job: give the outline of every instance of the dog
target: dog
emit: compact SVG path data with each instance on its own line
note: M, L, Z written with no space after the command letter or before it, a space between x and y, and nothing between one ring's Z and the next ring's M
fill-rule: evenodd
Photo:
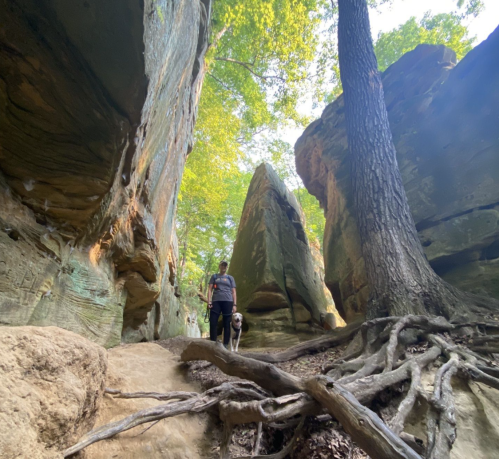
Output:
M242 327L243 317L241 313L235 313L232 315L231 328L231 335L230 344L232 352L238 352L238 347L241 335Z

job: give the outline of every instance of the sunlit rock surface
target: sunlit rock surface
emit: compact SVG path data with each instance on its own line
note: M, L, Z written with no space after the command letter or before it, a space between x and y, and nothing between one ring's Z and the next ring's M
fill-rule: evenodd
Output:
M499 297L499 99L499 28L487 40L470 52L459 64L455 65L455 53L442 46L420 45L386 70L382 76L387 106L399 164L412 213L427 257L437 273L454 285L472 292ZM308 127L295 146L297 169L307 189L320 200L327 219L324 244L325 281L331 291L338 311L348 322L364 314L366 302L369 296L353 205L345 126L343 96L324 109L322 116Z
M0 327L0 458L37 459L62 459L62 451L77 442L80 437L93 428L97 414L98 406L104 392L107 366L106 349L74 333L55 327Z
M210 1L170 0L69 2L62 0L0 0L2 23L0 37L0 323L6 325L55 325L74 331L108 347L118 344L123 336L126 342L170 336L185 322L176 295L177 246L174 225L176 201L186 156L191 148L197 103L204 74L203 59L207 44L207 29Z
M305 231L302 211L295 197L287 188L269 164L261 164L256 170L250 185L243 210L229 270L237 285L238 310L244 314L244 329L249 331L243 333L242 339L245 345L261 347L266 346L285 346L298 342L300 332L309 333L313 323L318 325L323 322L328 306L320 276L315 270L314 262Z

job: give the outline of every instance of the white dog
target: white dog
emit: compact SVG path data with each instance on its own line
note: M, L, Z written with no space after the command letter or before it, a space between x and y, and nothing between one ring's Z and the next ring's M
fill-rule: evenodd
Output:
M238 352L238 347L241 335L243 317L241 313L235 313L232 315L231 328L231 340L230 338L231 351Z

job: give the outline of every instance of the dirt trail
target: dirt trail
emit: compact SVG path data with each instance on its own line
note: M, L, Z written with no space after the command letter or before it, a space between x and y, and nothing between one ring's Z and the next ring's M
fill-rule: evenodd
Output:
M141 426L119 435L112 439L92 445L85 450L87 459L135 459L140 458L157 459L193 459L206 457L205 431L207 427L208 419L205 415L183 415L161 421L146 432L139 435L147 426ZM108 351L108 368L107 387L129 392L142 391L168 392L173 390L200 391L200 387L195 383L189 383L179 371L178 358L170 352L153 343L141 343L137 344L123 345ZM95 427L124 417L138 410L162 403L155 400L141 399L130 400L114 399L106 395L99 411L99 415Z

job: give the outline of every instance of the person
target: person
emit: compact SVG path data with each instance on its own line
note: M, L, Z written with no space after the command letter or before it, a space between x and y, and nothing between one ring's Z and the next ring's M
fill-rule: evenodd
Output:
M213 274L209 282L208 293L208 307L210 310L210 340L216 342L217 340L217 332L218 320L221 314L223 319L223 344L228 350L231 332L231 315L237 311L236 284L234 278L227 274L228 263L222 259L219 265L219 273Z

